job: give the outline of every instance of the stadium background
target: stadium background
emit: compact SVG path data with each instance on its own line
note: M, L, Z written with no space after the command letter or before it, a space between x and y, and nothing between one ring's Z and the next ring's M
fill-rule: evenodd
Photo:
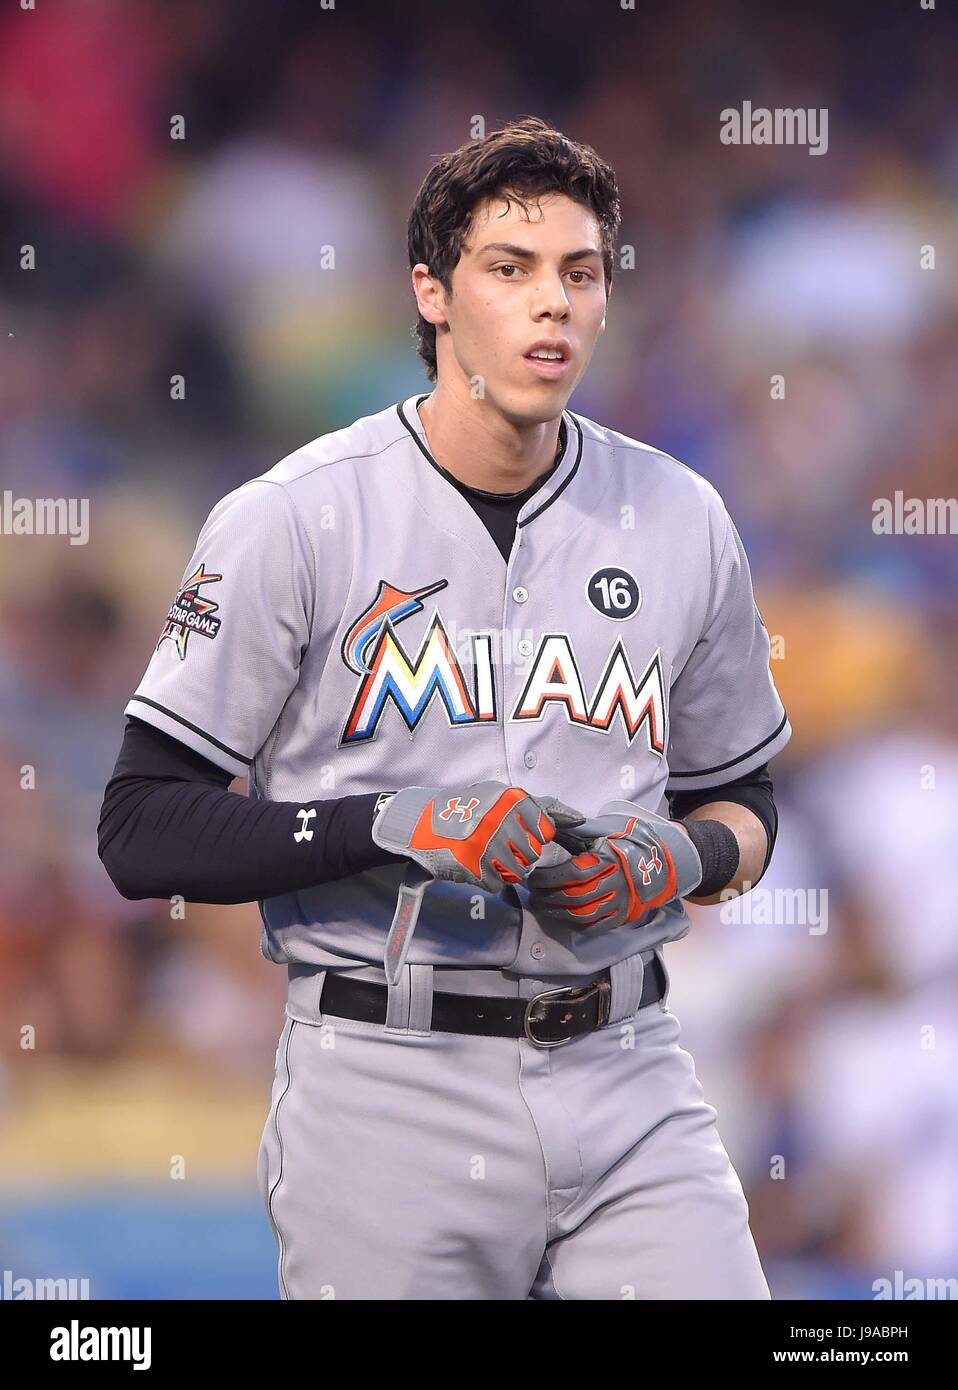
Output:
M958 747L954 536L875 536L871 508L876 497L954 495L958 449L958 142L955 16L912 2L856 5L620 4L341 5L47 0L31 13L10 4L0 26L0 345L0 482L16 496L89 497L91 540L0 536L0 1267L25 1277L89 1277L93 1297L275 1297L275 1250L255 1188L255 1158L281 1020L283 973L259 957L257 908L190 907L179 921L165 902L126 903L95 857L97 809L121 739L123 706L143 670L199 526L215 500L304 441L427 386L415 356L404 238L406 211L431 160L470 137L472 123L538 113L615 164L636 268L617 272L608 329L572 408L675 454L718 485L750 551L758 601L778 650L773 669L796 733L774 770L782 833L764 889L828 895L827 930L697 908L692 933L669 950L673 1004L749 1198L756 1239L776 1297L871 1297L874 1279L958 1274ZM719 112L752 105L828 108L828 149L721 145ZM37 247L36 270L19 269L21 245ZM772 374L785 374L786 399L771 398ZM185 377L186 399L170 399L172 375ZM935 246L936 269L921 269L921 246ZM186 1179L170 1179L172 1156L184 1156ZM20 789L25 764L36 767L36 789ZM186 139L170 139L172 116L184 117ZM23 1026L36 1028L36 1048L21 1049Z

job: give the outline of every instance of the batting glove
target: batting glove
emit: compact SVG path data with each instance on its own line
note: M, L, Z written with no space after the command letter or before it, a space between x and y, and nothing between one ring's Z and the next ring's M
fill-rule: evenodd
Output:
M584 816L556 799L533 796L522 789L492 780L460 788L438 787L408 787L390 796L381 806L373 822L372 838L379 847L413 860L433 878L466 882L493 893L501 892L505 885L520 882L536 863L545 845L554 839L558 826L567 829L584 822Z
M690 893L701 880L702 866L697 851L683 830L675 823L624 802L629 809L604 814L560 831L556 841L573 854L571 858L555 865L538 867L528 876L529 910L543 924L599 934L624 925L640 926L669 901Z

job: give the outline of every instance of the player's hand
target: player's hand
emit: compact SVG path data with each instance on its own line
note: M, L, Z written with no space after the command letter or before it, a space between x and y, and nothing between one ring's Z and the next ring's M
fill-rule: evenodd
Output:
M528 876L529 909L542 924L598 934L626 925L642 926L661 906L692 891L701 880L702 865L695 847L680 825L635 807L625 812L612 812L561 830L555 840L573 856L562 863L538 867Z
M496 894L506 885L520 882L537 862L545 845L554 839L557 828L568 829L584 821L584 816L556 799L533 796L522 789L492 780L461 787L408 787L392 795L379 810L372 826L372 838L378 846L416 861L431 877L469 883Z

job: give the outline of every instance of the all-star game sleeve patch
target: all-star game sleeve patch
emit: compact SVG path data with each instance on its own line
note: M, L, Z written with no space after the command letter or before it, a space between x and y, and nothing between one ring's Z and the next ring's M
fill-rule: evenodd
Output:
M199 566L185 581L172 602L157 645L157 650L165 639L174 642L181 661L185 659L189 637L194 634L210 639L217 637L222 621L215 615L220 605L200 594L200 587L223 579L223 575L205 571L205 562L201 562Z

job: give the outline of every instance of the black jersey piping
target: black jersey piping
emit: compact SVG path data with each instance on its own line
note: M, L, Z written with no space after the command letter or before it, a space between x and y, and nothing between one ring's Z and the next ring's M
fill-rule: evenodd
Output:
M199 736L214 747L248 766L252 764L252 759L244 756L216 739L203 730L157 702L137 693L133 695L131 699L153 708L167 716Z
M726 770L753 755L775 739L782 732L788 719L787 713L785 713L778 727L767 737L742 754L727 762L704 769L684 772L671 772L668 779L669 785L676 779L698 777L708 775Z
M583 447L583 437L581 428L574 416L569 416L573 421L578 437L578 445L576 457L573 465L566 477L549 498L527 517L517 522L517 526L521 528L526 526L554 503L573 479L580 465Z
M553 503L569 484L577 471L581 460L583 441L582 431L574 416L567 412L563 412L562 420L564 424L567 413L574 423L578 438L578 447L575 461L569 474L544 503L525 519L517 522L517 527L524 527ZM447 480L452 476L434 458L420 435L405 417L402 409L404 402L397 402L396 408L399 418L430 465ZM567 424L565 430L565 445L559 458L553 466L553 471L560 466L568 451L569 435ZM416 409L428 397L427 393L416 399Z

